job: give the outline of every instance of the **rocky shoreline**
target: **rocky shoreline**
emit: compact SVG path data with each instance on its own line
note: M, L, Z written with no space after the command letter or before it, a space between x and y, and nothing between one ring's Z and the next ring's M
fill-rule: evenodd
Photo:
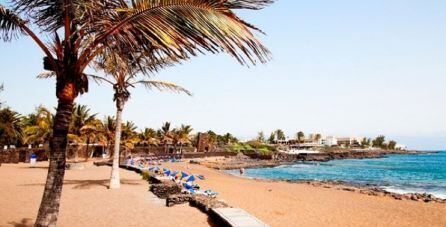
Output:
M255 155L246 156L241 154L234 157L214 160L210 161L209 160L201 161L192 161L193 164L199 164L211 168L219 170L231 170L243 168L264 168L273 167L290 164L297 162L326 162L334 160L347 159L358 159L379 158L383 158L387 155L396 154L402 154L406 155L408 154L417 155L415 154L434 153L432 152L408 151L361 151L352 150L348 151L305 154L288 154L282 153L274 155L268 158L263 157L257 159Z
M390 197L397 200L408 200L429 203L433 202L442 203L446 203L446 199L438 198L431 194L423 193L411 193L401 194L389 192L379 188L375 187L367 187L356 185L352 185L344 182L330 181L286 181L292 183L297 183L311 185L315 187L333 188L334 189L358 193L373 196L386 197Z
M429 152L411 151L407 151L403 152L399 151L350 151L346 152L327 153L311 154L298 154L296 155L280 154L271 159L255 159L242 155L231 158L227 158L211 161L194 161L190 163L206 166L206 167L219 170L231 170L243 168L263 168L274 167L282 165L291 164L297 162L325 162L340 159L355 159L378 158L382 158L387 155L396 154L413 155L431 153L436 153L436 151ZM325 181L291 180L277 180L255 179L261 181L284 181L286 182L311 185L315 187L332 188L338 190L348 191L373 196L386 197L390 197L397 200L408 200L428 203L432 202L441 203L446 203L446 199L438 198L433 195L424 193L414 193L400 194L386 191L378 187L369 185L365 186L359 185L355 185L339 181Z

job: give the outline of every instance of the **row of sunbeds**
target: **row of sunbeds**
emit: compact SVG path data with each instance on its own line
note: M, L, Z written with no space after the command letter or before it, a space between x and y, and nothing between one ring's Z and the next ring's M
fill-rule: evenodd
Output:
M205 190L201 190L199 185L194 182L197 180L205 180L205 177L202 175L197 175L191 174L181 171L172 171L168 169L164 168L162 169L158 166L149 166L147 162L141 161L144 159L126 159L126 165L135 168L139 169L141 171L147 171L157 174L156 178L159 180L171 180L179 184L182 188L182 192L195 195L204 195L209 197L214 198L219 194L211 189Z

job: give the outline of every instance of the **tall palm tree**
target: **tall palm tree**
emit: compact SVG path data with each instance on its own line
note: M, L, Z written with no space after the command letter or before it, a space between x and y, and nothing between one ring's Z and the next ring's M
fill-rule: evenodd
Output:
M89 75L91 77L97 82L107 83L112 86L114 93L113 99L116 105L116 119L117 121L115 133L115 142L112 168L109 189L116 189L120 188L119 163L121 136L121 130L122 114L126 103L129 99L131 94L129 89L139 85L141 85L148 89L156 88L160 90L166 89L180 93L181 92L191 95L191 93L185 89L172 83L150 80L146 80L138 78L138 73L143 72L144 69L139 68L133 59L127 59L131 56L106 51L105 50L101 59L96 62L96 67L104 71L110 77L108 78L99 76ZM149 65L145 65L145 67L160 67L164 64L170 64L167 62L154 62ZM150 64L146 62L145 64Z
M17 145L21 140L23 135L22 126L22 116L18 113L8 108L5 108L0 110L0 144L3 145Z
M25 128L24 129L25 139L24 137L24 142L28 144L43 144L48 143L53 132L53 126L54 116L49 110L42 106L39 106L37 110L36 114L31 114L26 117L24 121Z
M182 59L207 51L212 53L225 52L235 57L240 63L245 64L247 60L255 64L257 57L262 63L267 61L269 52L255 37L251 31L258 29L242 20L231 10L236 9L260 9L274 0L134 0L130 1L116 0L13 0L10 9L0 5L0 35L6 42L21 35L28 35L45 54L44 68L57 74L56 85L56 95L58 103L50 146L50 163L44 192L36 221L36 226L56 225L65 170L68 131L75 100L78 95L88 91L88 77L83 73L90 63L104 50L122 48L135 57L139 54L139 50L144 50L147 58L153 60L165 55ZM38 32L34 32L32 28L38 28ZM51 37L44 41L43 37Z

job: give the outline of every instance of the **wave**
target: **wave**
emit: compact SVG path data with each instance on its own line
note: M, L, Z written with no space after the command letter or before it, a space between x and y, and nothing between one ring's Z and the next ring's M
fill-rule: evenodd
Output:
M427 193L425 194L430 194L438 198L442 199L446 199L446 191L434 191L426 190L411 188L400 188L392 186L384 186L379 188L389 192L399 194L418 193L422 194Z

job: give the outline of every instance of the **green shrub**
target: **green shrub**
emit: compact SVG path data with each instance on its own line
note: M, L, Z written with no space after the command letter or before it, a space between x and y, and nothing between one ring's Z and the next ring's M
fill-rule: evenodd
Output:
M144 172L141 172L142 179L148 181L149 181L151 177L151 173L147 171L142 171Z

